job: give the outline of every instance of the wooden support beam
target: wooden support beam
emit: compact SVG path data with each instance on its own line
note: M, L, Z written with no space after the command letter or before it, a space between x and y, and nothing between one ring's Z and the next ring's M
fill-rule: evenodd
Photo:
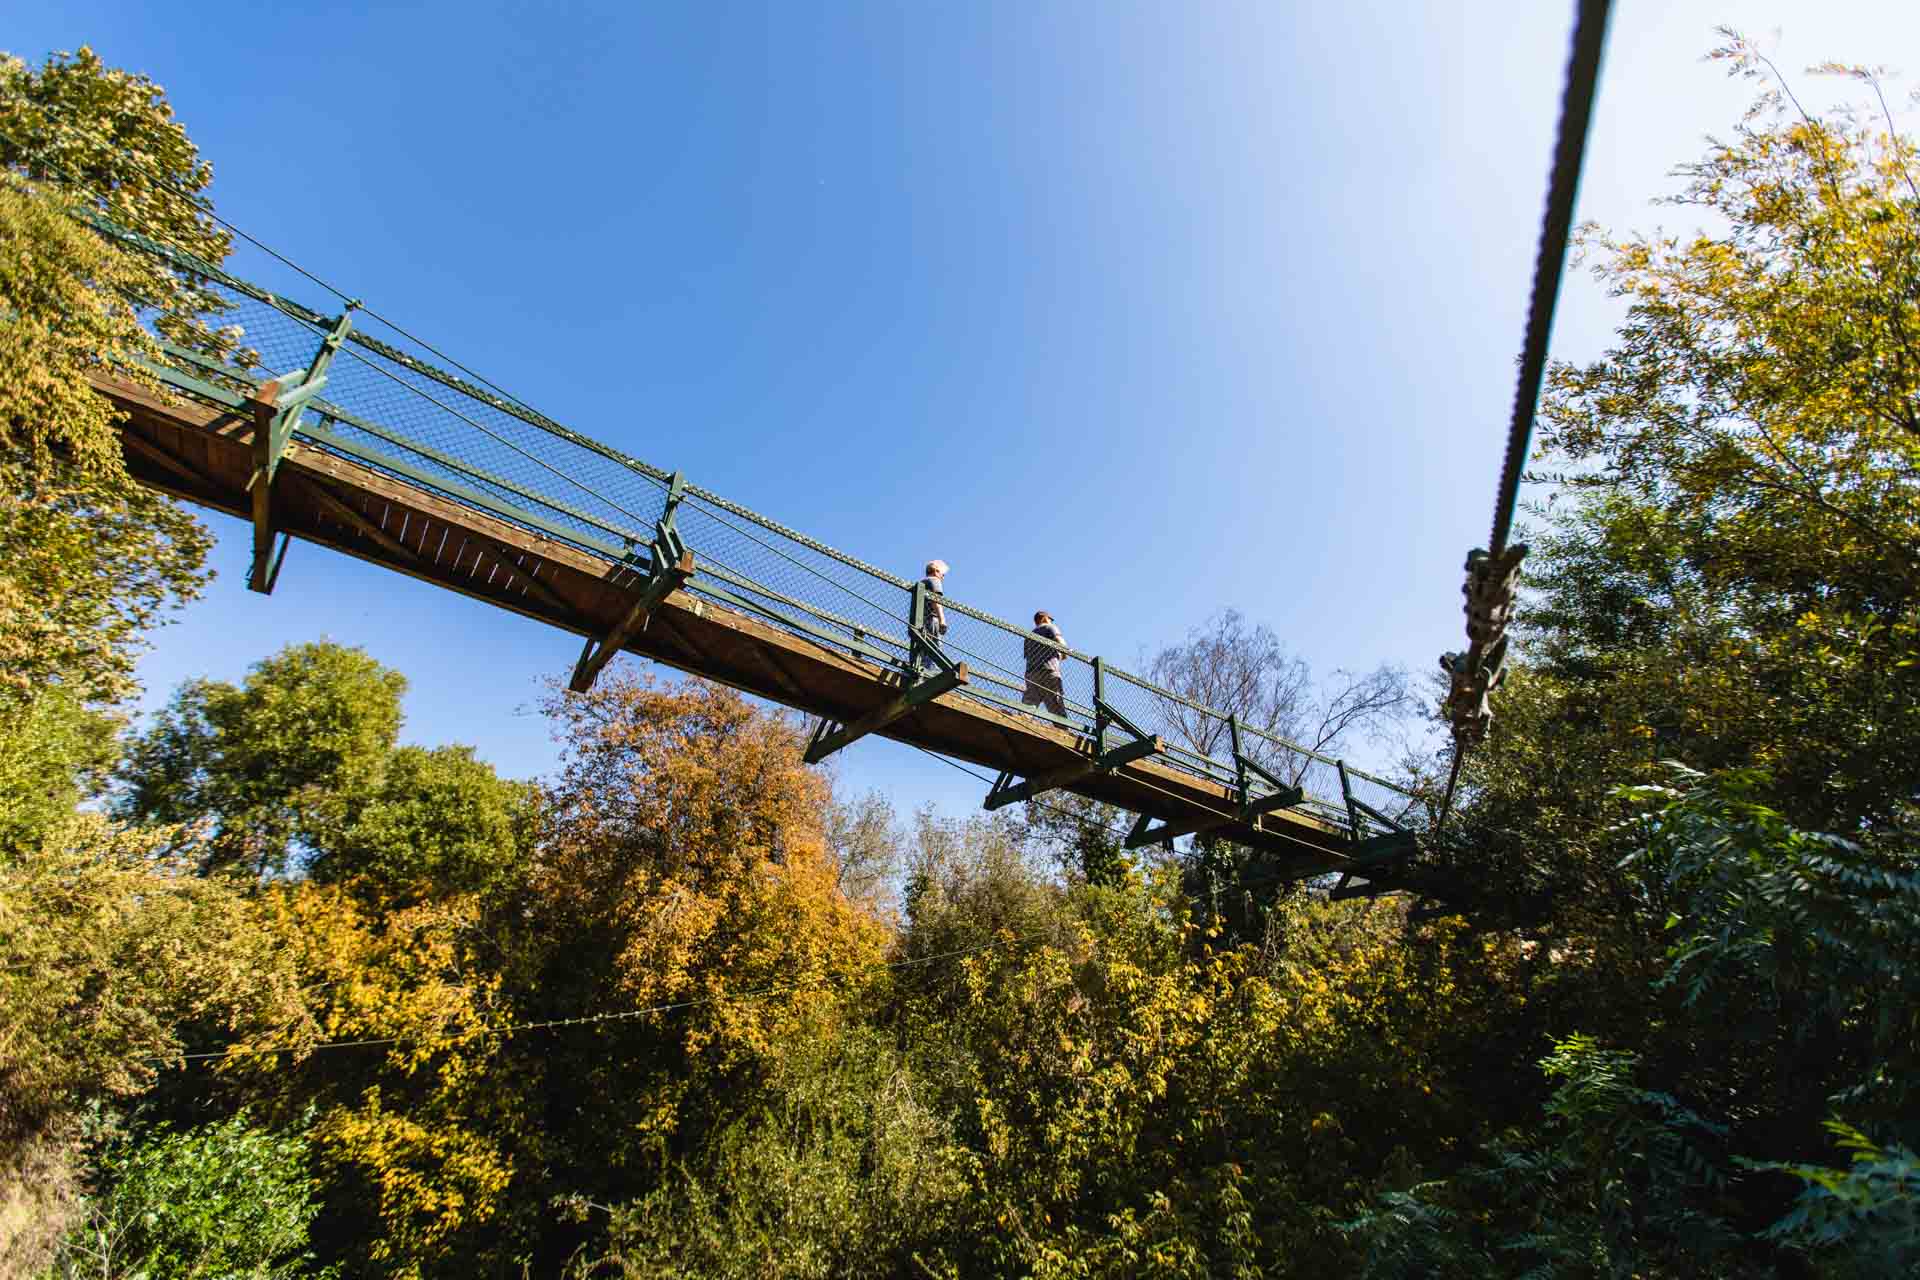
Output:
M421 555L386 532L313 479L303 476L303 485L326 511L388 552L416 562L422 561Z
M128 448L160 466L178 478L197 488L207 486L210 481L156 442L149 440L129 428L122 432L122 440Z
M1150 736L1116 747L1098 758L1090 756L1060 768L1036 775L1019 784L1006 787L994 787L983 803L983 807L990 811L1033 799L1046 792L1070 786L1102 770L1117 768L1125 764L1157 754L1161 749L1161 740L1156 736Z
M644 624L650 613L673 591L684 585L694 572L694 554L684 551L678 563L670 566L656 565L654 571L614 627L598 639L589 635L568 685L573 692L586 692L609 661Z
M880 707L846 725L840 730L818 737L809 747L805 755L806 763L816 763L849 744L902 718L920 706L955 688L968 682L967 668L963 662L950 671L941 671L923 678L902 690Z

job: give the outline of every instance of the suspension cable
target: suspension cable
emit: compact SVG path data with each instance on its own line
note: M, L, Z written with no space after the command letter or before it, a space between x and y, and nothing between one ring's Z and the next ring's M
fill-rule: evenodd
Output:
M1484 734L1492 716L1487 699L1500 680L1506 649L1506 628L1524 545L1508 546L1543 380L1548 347L1567 251L1604 48L1610 0L1579 0L1570 46L1547 199L1541 226L1511 418L1486 552L1469 553L1466 582L1468 647L1463 653L1442 656L1452 684L1448 702L1454 740L1453 760L1434 831L1440 831L1450 810L1465 754Z

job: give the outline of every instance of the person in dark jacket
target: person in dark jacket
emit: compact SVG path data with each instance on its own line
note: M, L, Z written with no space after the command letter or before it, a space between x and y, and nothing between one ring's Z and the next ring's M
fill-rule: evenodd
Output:
M938 597L943 594L943 580L950 568L944 560L935 559L927 562L922 584L926 589L926 600L925 615L919 623L934 641L944 637L948 629L946 613Z
M1028 705L1042 706L1056 715L1066 716L1062 668L1064 640L1051 615L1043 610L1035 613L1033 633L1024 642L1026 686L1022 701Z

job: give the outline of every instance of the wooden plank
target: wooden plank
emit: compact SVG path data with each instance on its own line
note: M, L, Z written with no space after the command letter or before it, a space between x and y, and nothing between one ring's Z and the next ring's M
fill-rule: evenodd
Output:
M420 559L405 544L392 537L310 477L302 476L302 485L325 509L333 514L349 528L372 540L375 544L408 560Z
M165 449L134 431L122 431L122 439L125 446L195 488L207 486L208 480Z

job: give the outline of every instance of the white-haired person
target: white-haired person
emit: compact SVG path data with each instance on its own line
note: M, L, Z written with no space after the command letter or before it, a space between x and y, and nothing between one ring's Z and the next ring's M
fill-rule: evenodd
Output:
M927 562L922 583L925 587L927 598L923 617L920 621L920 625L930 638L936 640L943 638L948 629L946 613L938 598L943 594L943 580L950 568L944 560L934 559Z

